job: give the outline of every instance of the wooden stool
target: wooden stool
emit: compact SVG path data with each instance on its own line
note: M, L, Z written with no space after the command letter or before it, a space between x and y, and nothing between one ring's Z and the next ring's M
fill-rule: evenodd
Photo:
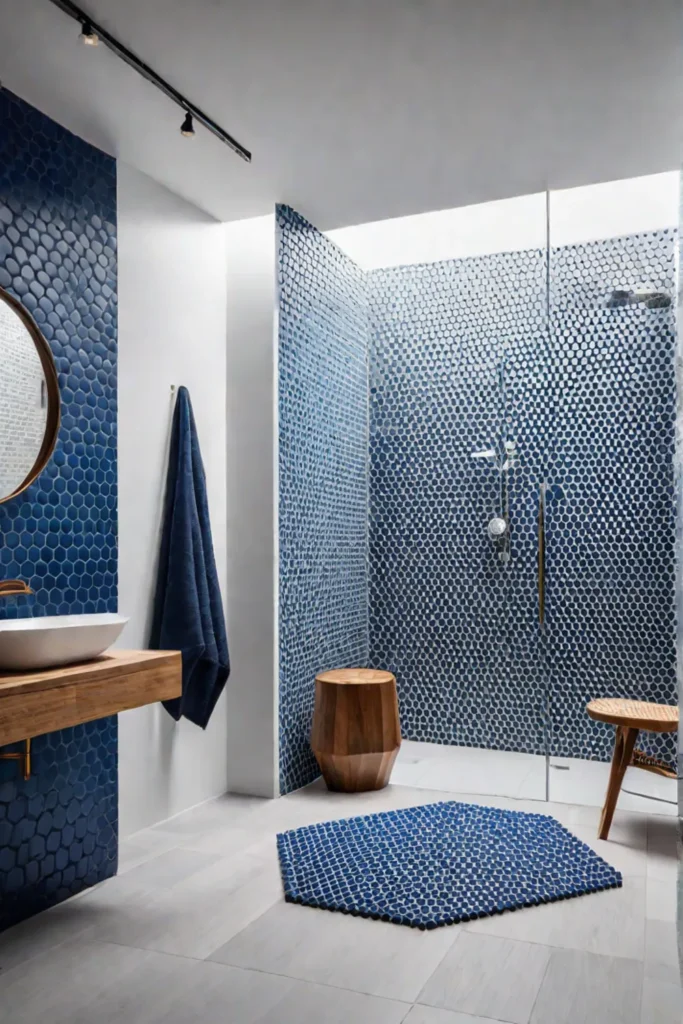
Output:
M395 677L389 672L363 668L331 670L320 674L315 679L316 689L311 745L328 788L334 791L355 792L381 789L387 785L401 742L401 738Z
M598 834L600 839L607 839L626 769L630 764L667 777L676 778L676 773L660 762L634 749L636 739L640 730L664 733L674 732L678 729L679 707L623 699L605 698L590 702L587 706L587 714L594 720L616 725L615 743L608 786Z

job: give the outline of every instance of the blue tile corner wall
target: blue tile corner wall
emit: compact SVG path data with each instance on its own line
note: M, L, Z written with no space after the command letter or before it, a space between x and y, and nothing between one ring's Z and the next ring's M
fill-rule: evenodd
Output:
M320 774L309 743L314 697L314 678L322 669L368 664L368 574L367 551L368 445L368 334L367 303L362 272L341 250L292 209L278 205L279 517L279 769L281 794L308 784Z
M0 578L20 578L29 582L36 596L3 600L0 618L117 610L116 362L117 354L116 162L8 92L0 89L0 283L28 308L51 346L58 372L62 407L61 429L53 458L41 477L19 497L0 506ZM24 783L14 763L0 760L0 930L116 873L117 861L118 794L117 787L117 720L110 718L34 739L32 778Z
M625 280L671 296L675 291L675 232L663 230L541 251L530 250L362 272L312 226L288 208L279 208L280 634L280 780L282 793L306 784L319 774L309 746L314 676L321 668L355 662L389 669L397 675L403 736L417 740L518 751L559 756L609 760L614 731L587 718L584 705L597 695L676 703L673 496L675 307L670 303L611 305L609 294ZM519 443L520 463L511 483L513 561L503 570L488 540L485 526L498 507L497 477L470 455L498 439L505 428ZM545 643L538 628L537 565L538 492L542 480L554 485L547 512ZM639 743L647 752L675 764L675 737L643 733ZM369 491L369 573L362 563L365 486ZM364 345L369 349L369 427L363 402ZM368 428L369 468L361 449ZM546 733L547 698L552 717Z

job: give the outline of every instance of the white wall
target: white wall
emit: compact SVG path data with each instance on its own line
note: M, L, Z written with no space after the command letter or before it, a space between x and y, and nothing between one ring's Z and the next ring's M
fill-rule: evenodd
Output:
M326 234L365 270L545 247L547 230L546 193L537 193L513 198L335 229ZM552 190L549 195L550 242L554 247L677 226L679 171L673 171L562 190Z
M550 241L553 246L567 245L678 226L680 172L676 171L624 179L593 185L550 192L549 210L550 218Z
M544 192L507 199L362 224L333 230L326 233L346 254L365 270L386 267L430 262L503 252L546 247L546 198Z
M102 47L92 52L76 43L77 26L47 0L0 0L0 62L3 83L81 136L126 160L225 221L268 214L276 200L285 200L323 229L543 191L678 168L683 125L680 0L262 0L240 3L211 0L88 0L80 5L182 89L255 153L252 166L244 163L201 127L191 144L180 136L181 111Z
M119 162L118 171L119 314L118 445L119 491L119 610L130 617L119 646L135 648L147 646L171 413L170 385L187 385L192 399L206 472L215 552L224 600L226 596L226 304L227 278L223 226L139 172ZM173 815L228 789L227 727L228 701L224 692L205 732L184 719L176 724L159 704L119 715L120 832L123 836Z
M228 590L230 601L231 656L234 670L230 680L230 711L228 725L228 771L230 791L273 797L278 794L277 701L277 437L277 388L275 219L272 215L227 225L228 285L227 406L228 503Z

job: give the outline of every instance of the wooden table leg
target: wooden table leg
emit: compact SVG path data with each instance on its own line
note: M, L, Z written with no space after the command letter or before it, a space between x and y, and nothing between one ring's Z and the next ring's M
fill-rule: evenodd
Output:
M598 837L603 840L607 839L625 773L627 768L631 762L634 747L639 730L635 728L617 725L616 729L614 749L608 786L600 823Z

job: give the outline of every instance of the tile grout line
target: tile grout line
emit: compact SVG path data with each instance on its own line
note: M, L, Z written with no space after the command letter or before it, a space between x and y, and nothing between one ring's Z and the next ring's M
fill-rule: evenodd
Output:
M530 1024L537 1004L539 999L542 988L549 971L551 962L554 954L554 949L557 947L548 947L550 950L550 954L540 983L530 1011L527 1024Z
M313 985L338 991L348 992L382 1000L406 1004L409 1012L416 1002L392 996L380 995L362 990L315 980L308 979L272 971L268 971L255 967L247 967L237 964L233 964L211 959L210 955L203 958L151 948L113 940L93 939L91 944L104 945L114 945L143 952L153 953L157 955L173 957L195 963L213 964L219 968L224 968L272 977L280 978L306 985Z

